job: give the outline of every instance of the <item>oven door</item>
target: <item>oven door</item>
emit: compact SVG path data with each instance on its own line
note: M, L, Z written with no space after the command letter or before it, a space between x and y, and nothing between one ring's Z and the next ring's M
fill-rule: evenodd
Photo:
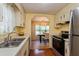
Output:
M58 52L62 55L64 55L64 40L57 38L53 38L53 46L56 50Z

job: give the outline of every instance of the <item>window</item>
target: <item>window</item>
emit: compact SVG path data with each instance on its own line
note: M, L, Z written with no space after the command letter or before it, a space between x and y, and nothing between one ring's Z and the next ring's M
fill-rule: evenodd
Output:
M4 4L0 4L0 8L1 6L0 11L0 15L2 15L2 20L0 17L0 35L7 33L12 32L14 27L16 26L15 21L16 23L16 16L15 12L16 14L14 7L13 7L10 5ZM1 12L2 12L2 13L1 14Z
M49 26L48 26L36 25L35 28L35 35L43 34L45 32L49 32Z
M12 31L15 25L14 23L15 17L15 13L14 15L15 11L14 13L14 8L9 5L5 4L3 4L3 22L5 29L4 27L4 32L7 33Z

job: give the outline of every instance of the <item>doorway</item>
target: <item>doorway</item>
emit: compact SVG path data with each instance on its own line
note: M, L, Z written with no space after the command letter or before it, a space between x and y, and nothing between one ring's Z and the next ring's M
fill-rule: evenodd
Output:
M32 42L33 44L32 45L34 45L34 46L32 46L32 48L48 48L49 45L49 35L46 34L49 34L49 21L47 17L43 17L43 16L41 17L40 16L37 16L33 18L31 23L32 23L32 29L31 29L31 32L32 32ZM41 37L39 35L41 35ZM46 37L46 35L48 36ZM42 40L40 41L40 39ZM47 38L48 37L48 38Z

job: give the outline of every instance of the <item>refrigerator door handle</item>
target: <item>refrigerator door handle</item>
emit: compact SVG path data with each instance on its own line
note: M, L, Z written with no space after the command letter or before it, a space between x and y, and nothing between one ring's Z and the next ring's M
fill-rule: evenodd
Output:
M79 35L76 34L72 34L72 36L79 36Z

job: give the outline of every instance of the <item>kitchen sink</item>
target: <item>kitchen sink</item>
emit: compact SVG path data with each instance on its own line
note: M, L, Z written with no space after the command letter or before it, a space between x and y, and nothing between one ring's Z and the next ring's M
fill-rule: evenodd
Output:
M14 38L16 39L6 41L0 44L0 48L10 48L19 46L21 43L25 38Z

